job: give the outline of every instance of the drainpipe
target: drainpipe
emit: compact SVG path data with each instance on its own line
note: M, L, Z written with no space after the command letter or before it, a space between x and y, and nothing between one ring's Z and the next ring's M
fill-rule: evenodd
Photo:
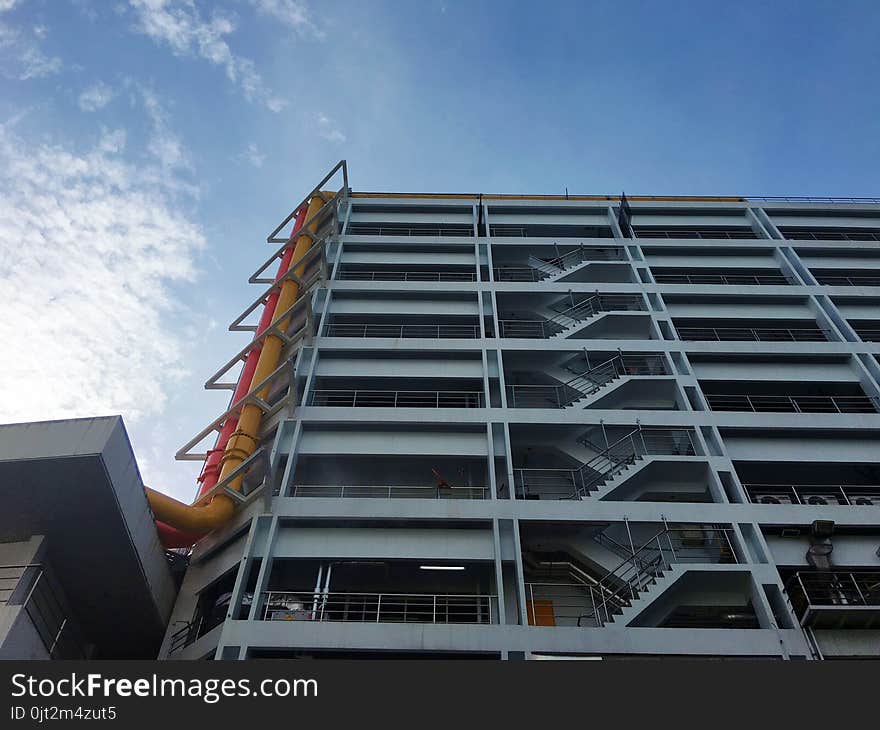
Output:
M196 537L186 544L190 545L201 536L227 522L233 514L235 505L231 497L218 493L205 505L188 505L147 487L148 499L157 521L188 534L186 539ZM209 465L206 461L200 494L207 492L214 484L225 479L241 465L257 448L259 428L264 414L256 404L248 403L242 409L237 421L232 418L226 443L221 456ZM281 338L273 334L265 338L258 352L249 383L241 388L249 393L251 384L263 382L277 367L284 344ZM263 314L282 331L288 326L289 316L282 320L278 316L289 309L299 297L299 284L287 278L280 288L271 315ZM300 259L312 245L312 239L306 235L299 235L287 262ZM325 203L319 195L310 200L305 219L311 220ZM228 488L240 492L243 476L239 475L229 483ZM302 276L306 267L303 263L295 269L296 276ZM259 398L266 399L268 384L257 394ZM185 539L178 533L168 534L169 538ZM256 350L256 346L248 355L248 362ZM309 229L315 233L316 222ZM214 480L211 486L206 486L210 479ZM216 466L219 461L219 476Z

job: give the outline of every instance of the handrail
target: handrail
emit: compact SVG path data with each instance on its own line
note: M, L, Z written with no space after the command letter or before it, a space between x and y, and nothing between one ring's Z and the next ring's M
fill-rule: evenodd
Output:
M676 229L648 229L635 225L632 229L634 238L641 239L705 239L709 240L726 239L740 240L745 239L757 239L758 235L751 229L721 229L717 230L705 229L690 229L686 228Z
M853 326L853 329L862 341L875 342L880 341L880 328L870 328Z
M836 240L857 241L880 241L880 232L874 231L845 231L823 230L818 231L812 230L792 230L787 227L780 227L780 231L786 240L814 240L821 241L825 240L832 241Z
M655 580L664 570L668 570L674 562L680 562L684 556L681 542L677 553L670 535L695 532L708 533L714 538L720 533L724 536L725 542L722 548L726 547L733 562L738 563L739 559L730 539L731 529L702 525L691 528L671 528L665 527L634 551L617 566L605 574L599 581L598 585L602 586L614 579L622 584L602 600L591 615L585 614L580 618L591 617L601 626L611 618L606 606L612 597L619 597L628 590L633 601L647 584ZM639 556L649 551L657 551L655 557L647 562L641 561L644 567L639 567ZM667 537L667 547L662 544L661 537ZM605 620L602 619L601 609L605 609ZM635 571L631 578L628 570Z
M833 286L838 286L842 285L849 286L880 286L880 276L849 276L816 274L814 271L813 275L820 285Z
M671 284L678 283L710 285L714 284L731 285L791 285L790 280L783 275L751 275L701 274L696 275L686 274L653 274L657 283Z
M324 336L329 337L350 337L367 338L371 337L394 338L451 338L474 339L481 337L479 325L450 324L399 324L401 325L370 323L337 323L331 322L325 325Z
M481 408L484 404L484 395L482 391L427 391L357 390L333 389L314 389L308 405L331 407L396 407L471 408Z
M598 313L608 311L632 311L636 310L643 311L643 300L639 294L594 294L582 300L565 309L558 312L555 316L548 318L548 321L564 328L570 326L559 321L562 318L581 320L591 317ZM630 304L638 304L632 308ZM586 312L586 317L582 316Z
M427 271L353 270L343 268L335 278L339 280L364 281L393 281L446 282L459 281L472 282L476 280L476 273L448 270Z
M710 410L715 411L787 412L804 413L875 413L880 411L880 401L875 397L866 395L850 396L815 395L784 395L710 394L705 394Z
M441 487L434 485L429 486L399 485L378 486L374 485L318 485L298 484L291 487L290 496L295 497L330 498L420 498L443 499L487 499L489 494L489 488L484 486L457 486Z
M370 223L349 223L344 235L349 236L361 235L368 236L438 236L471 237L475 236L473 227L468 225L450 226L400 226L390 224L383 226L375 226Z
M795 572L786 582L785 589L791 600L791 604L802 626L810 625L816 610L845 608L849 610L858 609L880 610L880 571L802 571ZM839 627L849 614L845 613L836 617L836 622Z
M492 624L496 622L496 612L492 607L497 598L497 594L484 594L357 592L338 592L271 590L263 593L264 598L262 620L295 620L321 622L334 621L413 623L455 623ZM273 610L273 597L277 606Z
M675 326L676 330L680 339L690 341L706 340L711 341L800 341L807 342L828 341L827 330L818 328L739 328L683 327Z

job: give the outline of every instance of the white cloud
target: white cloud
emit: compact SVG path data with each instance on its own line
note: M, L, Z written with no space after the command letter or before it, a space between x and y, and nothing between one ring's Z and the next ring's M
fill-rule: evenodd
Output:
M252 165L257 168L261 168L266 160L266 155L262 153L257 144L251 141L247 146L241 157Z
M246 99L263 104L272 111L279 112L285 103L269 90L251 60L234 54L226 40L235 30L236 26L232 17L215 10L209 20L203 19L193 0L129 0L138 21L135 29L159 43L167 44L176 56L199 56L214 65L223 67L229 80L240 87Z
M188 345L173 326L182 311L172 287L196 278L195 256L205 244L204 232L182 212L185 202L160 176L121 157L127 140L123 130L106 131L92 148L80 151L66 144L30 144L0 124L0 296L7 310L0 320L0 341L7 344L0 352L0 422L36 420L121 412L131 422L163 412L168 388L184 374L182 352Z
M294 0L250 0L252 5L261 13L278 21L302 36L310 35L318 39L324 39L327 35L315 25L310 16L310 11L305 3Z
M346 141L346 136L334 121L326 115L322 113L318 113L315 118L319 136L328 141L336 143L342 143Z
M148 143L147 150L160 164L164 170L192 170L192 165L188 153L179 137L174 133L170 126L167 113L157 94L151 89L144 87L138 87L143 105L151 122L152 129Z
M111 101L114 95L113 90L104 83L99 81L86 89L81 93L78 99L79 107L84 111L92 112L103 108Z
M22 81L49 76L59 72L63 66L60 58L46 55L40 47L38 41L42 36L36 29L32 29L32 33L28 34L0 22L0 71L5 77ZM5 9L11 9L11 5Z
M19 0L0 0L0 12L7 12L14 8L18 4Z

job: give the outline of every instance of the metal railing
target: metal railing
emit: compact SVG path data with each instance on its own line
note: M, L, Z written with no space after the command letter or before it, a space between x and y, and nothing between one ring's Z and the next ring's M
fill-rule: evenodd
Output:
M350 223L344 235L409 236L443 236L470 237L474 236L474 230L472 226L434 226L430 225L418 226L384 225L377 225L357 223Z
M312 406L338 407L409 408L481 408L485 404L483 391L406 391L319 389L312 392L309 402Z
M788 285L792 283L782 274L747 275L733 274L654 274L655 282L660 283L673 283L712 285L716 284L727 285Z
M696 455L696 449L691 432L686 429L671 429L638 427L611 444L586 463L576 468L514 468L514 480L518 498L536 497L554 499L582 499L598 489L636 461L650 455L668 455L689 456Z
M867 395L853 396L807 395L737 395L705 394L710 410L717 411L782 412L807 413L878 413L878 403L876 398Z
M828 341L827 331L819 328L718 328L680 327L676 326L676 330L680 339L690 341L754 341L777 342L783 341L794 342L811 342Z
M880 342L880 328L855 327L854 325L853 329L862 341L871 342Z
M382 338L424 338L428 339L447 338L476 339L480 337L480 325L450 324L399 324L345 323L330 323L325 326L324 336L333 337Z
M880 286L880 276L860 275L851 276L814 274L813 275L819 284L831 286Z
M339 280L370 281L382 281L453 282L460 281L471 282L476 281L476 273L472 271L438 270L432 271L351 270L343 268L335 277Z
M28 616L50 659L88 659L87 644L78 627L60 598L60 590L41 564L0 566L0 606L21 606Z
M739 562L731 537L731 529L712 526L697 525L687 528L665 528L627 555L618 566L592 582L574 583L526 582L527 604L527 618L530 625L563 625L603 627L609 623L661 577L674 563L711 564Z
M880 485L853 485L839 484L835 485L805 484L772 484L742 483L749 501L758 504L788 504L820 506L824 505L839 506L880 506Z
M555 258L545 259L534 256L530 257L528 266L497 266L493 270L495 281L526 281L537 282L561 273L581 263L596 261L625 260L625 255L621 247L591 247L582 246Z
M269 591L264 594L263 620L309 621L324 622L423 623L440 624L492 624L496 621L495 594L430 594L339 592L287 591Z
M816 609L837 609L844 608L865 609L880 608L880 571L798 571L786 582L786 589L796 614L802 625L808 625Z
M597 294L559 310L552 316L545 319L537 320L503 319L499 321L500 336L508 338L548 338L557 334L600 313L616 311L635 311L644 309L644 301L640 295Z
M507 224L489 225L489 236L494 237L520 237L563 238L614 238L610 228L602 227L596 227L590 232L586 232L584 226L564 226L560 227L554 226L552 231L548 231L543 225L539 224L528 226L519 226ZM570 227L570 231L561 230Z
M817 240L821 241L825 240L832 241L838 240L855 241L880 241L880 232L876 231L856 231L814 230L794 230L780 227L780 231L787 240Z
M294 497L333 498L406 498L429 499L487 499L489 495L489 487L465 486L451 486L447 487L431 486L403 486L399 485L389 486L367 485L292 485L290 495Z
M508 406L516 408L564 408L585 397L592 395L606 385L622 376L647 375L666 375L667 373L662 356L623 355L619 354L576 375L561 385L507 385Z
M640 227L633 227L634 238L643 239L656 239L660 238L669 239L738 239L754 239L759 238L752 229L721 229L717 230L680 228L668 229L647 229Z
M880 204L880 198L870 197L850 197L806 196L744 196L745 200L757 202L802 202L856 204L862 203L875 204Z

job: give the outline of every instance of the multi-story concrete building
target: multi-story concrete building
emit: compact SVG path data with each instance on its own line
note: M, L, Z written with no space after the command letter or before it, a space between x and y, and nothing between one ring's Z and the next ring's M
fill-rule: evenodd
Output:
M217 483L238 505L231 520L196 544L163 645L162 658L209 658L394 656L500 658L674 656L808 658L880 655L880 247L880 200L362 193L350 191L346 176L313 219L312 245L296 274L301 293L284 328L282 359L257 403L263 414L257 450L239 469L240 489ZM280 225L268 240L281 247L250 279L261 286L288 243ZM183 449L180 457L205 458L190 450L236 412L236 405ZM268 295L262 293L231 328L245 329ZM221 388L248 348L207 382Z

